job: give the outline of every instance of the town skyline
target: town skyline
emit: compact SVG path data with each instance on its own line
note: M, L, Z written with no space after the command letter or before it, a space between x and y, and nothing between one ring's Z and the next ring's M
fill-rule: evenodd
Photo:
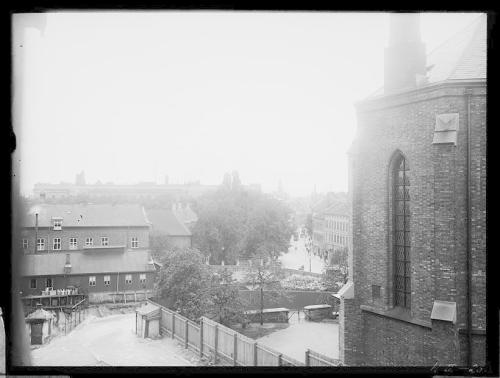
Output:
M209 185L218 185L224 172L236 169L246 183L260 183L265 192L275 191L281 181L284 190L294 196L308 195L316 188L317 192L347 191L347 152L356 132L355 102L363 99L383 84L383 52L387 42L387 13L223 12L59 12L46 14L40 32L33 28L25 29L23 48L14 48L14 78L15 96L19 117L15 131L20 151L20 186L23 193L28 194L37 182L72 182L75 172L85 170L89 182L110 181L119 184L150 181L161 182L166 174L175 182L196 181ZM429 52L476 18L478 13L422 13L422 38ZM14 38L23 30L16 27L17 14L14 18ZM365 63L372 62L368 70Z

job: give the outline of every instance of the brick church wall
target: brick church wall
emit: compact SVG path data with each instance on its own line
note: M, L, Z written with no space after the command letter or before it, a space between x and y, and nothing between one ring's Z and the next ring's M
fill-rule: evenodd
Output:
M466 326L467 303L466 290L466 227L465 223L467 110L464 87L443 85L365 102L358 105L358 124L357 153L353 157L353 252L355 301L386 312L392 308L392 254L390 206L390 161L395 151L401 151L406 157L410 167L411 249L411 318L429 323L434 300L452 301L457 303L457 324L449 329L439 324L432 324L432 331L425 331L423 327L377 315L364 313L348 306L344 309L346 318L344 326L346 333L343 337L345 361L356 361L365 365L398 364L408 357L416 364L432 364L433 359L459 364L465 363L463 352L449 354L450 350L463 351L457 331ZM485 86L472 87L471 108L472 235L473 285L473 328L485 328L485 233L486 205L485 200L486 160L485 156L486 130ZM457 146L432 143L436 114L459 113L459 125ZM357 340L356 350L346 341L352 329L349 323L364 324L362 335ZM474 339L480 349L474 352L478 363L484 363L484 345L480 336ZM372 297L372 285L380 286L380 297Z

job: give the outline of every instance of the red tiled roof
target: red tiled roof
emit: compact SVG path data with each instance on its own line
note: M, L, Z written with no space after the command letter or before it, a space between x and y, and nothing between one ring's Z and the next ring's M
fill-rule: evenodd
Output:
M138 272L145 272L154 270L153 264L149 264L150 260L150 252L147 250L139 250L135 251L128 251L121 253L112 252L108 253L100 253L70 252L71 275L80 274L86 274ZM63 275L66 261L66 253L47 253L43 254L32 254L24 255L22 259L21 270L21 275L28 276Z
M52 227L52 217L61 217L63 220L62 227L93 227L104 227L135 226L148 227L147 223L140 205L109 205L105 204L87 205L75 205L44 204L33 206L29 211L23 222L24 227L35 227L35 212L39 213L38 223L39 227Z
M191 232L189 230L180 219L176 216L172 210L168 209L146 209L146 214L147 220L152 224L153 230L172 236L191 236Z

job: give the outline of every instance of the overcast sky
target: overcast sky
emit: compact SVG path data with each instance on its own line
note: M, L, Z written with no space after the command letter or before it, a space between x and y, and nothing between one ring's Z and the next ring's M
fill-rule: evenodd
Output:
M14 41L25 31L22 47L14 45L15 99L20 107L15 122L21 157L21 191L28 195L36 182L74 182L76 172L85 170L87 182L135 183L142 181L163 181L166 174L174 184L198 179L205 184L220 184L225 171L238 170L243 183L260 183L265 191L276 190L280 179L286 192L295 195L310 195L315 185L318 192L347 190L347 152L356 130L355 103L372 93L383 84L383 55L388 39L388 13L234 12L103 12L47 13L43 34L34 28L16 27L23 15L14 15ZM422 14L421 21L422 38L429 52L476 18L479 14Z

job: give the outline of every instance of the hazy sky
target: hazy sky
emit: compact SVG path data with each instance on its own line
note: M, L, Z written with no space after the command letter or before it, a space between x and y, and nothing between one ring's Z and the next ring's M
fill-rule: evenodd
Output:
M286 192L295 195L310 194L315 184L318 191L347 191L347 150L355 134L356 122L354 103L369 95L383 84L383 56L388 38L388 14L378 13L284 12L100 12L48 13L43 34L34 28L23 29L15 26L24 15L14 15L14 42L24 29L23 47L13 46L15 77L15 94L22 109L15 121L21 159L21 190L27 195L36 182L74 182L76 172L85 170L87 182L135 183L141 181L163 181L165 174L175 183L200 179L204 184L219 184L225 171L238 170L243 183L260 183L265 191L276 190L280 179ZM476 18L479 14L429 13L421 16L422 37L429 52Z

